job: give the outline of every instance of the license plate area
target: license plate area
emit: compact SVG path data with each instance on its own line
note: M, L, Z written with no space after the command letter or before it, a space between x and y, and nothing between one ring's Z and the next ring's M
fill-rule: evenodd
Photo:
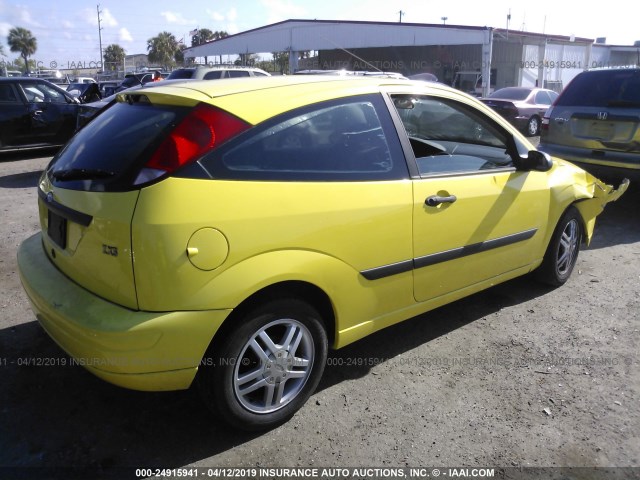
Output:
M48 222L47 233L50 239L59 247L64 250L67 245L67 219L58 215L50 210L48 210Z

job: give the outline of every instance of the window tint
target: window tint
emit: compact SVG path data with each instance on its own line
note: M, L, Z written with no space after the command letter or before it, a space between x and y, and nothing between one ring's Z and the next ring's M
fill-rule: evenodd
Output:
M489 98L494 98L516 100L524 100L530 95L531 91L527 88L511 87L507 87L496 91L489 95Z
M17 102L18 99L15 93L12 85L7 83L2 83L4 84L0 84L0 102Z
M625 71L614 70L608 71L595 71L582 73L575 78L563 92L557 102L557 106L582 106L605 107L627 107L636 108L640 107L640 70L631 70Z
M37 103L46 102L67 104L66 96L62 93L51 86L44 83L37 83L29 82L21 85L24 93L29 103Z
M203 78L205 80L219 79L223 77L222 76L223 71L219 70L215 70L217 71L211 71L206 73Z
M261 127L255 128L218 152L214 152L201 163L214 178L317 181L336 180L352 181L406 178L408 174L397 135L390 140L385 132L395 132L388 112L380 96L367 96L365 100L345 99L303 109L297 113L284 114Z
M247 77L251 75L249 73L248 71L238 70L231 70L227 71L227 76L231 78L243 77Z
M54 158L48 171L53 174L65 171L81 171L96 172L95 177L76 181L64 181L64 188L83 190L105 191L124 190L131 188L135 176L141 166L165 137L167 130L173 127L188 112L187 108L156 106L141 104L117 103L102 113L76 134L73 138Z
M394 103L402 120L416 158L418 169L421 175L480 171L511 166L512 160L507 151L508 134L483 114L472 107L447 99L423 96L393 95Z

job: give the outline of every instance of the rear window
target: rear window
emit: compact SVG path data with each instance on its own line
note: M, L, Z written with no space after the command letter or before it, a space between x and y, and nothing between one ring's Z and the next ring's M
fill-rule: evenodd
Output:
M583 73L577 76L563 92L556 103L557 106L618 107L640 108L640 70L615 71L595 71Z
M105 111L79 132L72 139L53 159L47 170L49 177L55 184L68 189L96 191L122 191L132 189L134 181L141 168L169 132L188 113L188 108L174 107L135 103L118 103Z
M504 88L496 91L489 96L491 98L503 99L516 100L523 100L527 98L531 92L530 90L521 88Z

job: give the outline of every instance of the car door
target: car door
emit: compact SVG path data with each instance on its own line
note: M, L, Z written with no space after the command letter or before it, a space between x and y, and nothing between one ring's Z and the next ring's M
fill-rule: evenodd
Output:
M30 81L24 81L19 84L27 103L29 115L29 144L50 144L55 145L65 143L72 135L76 126L77 104L61 90L43 81L36 82Z
M473 106L463 101L432 96L397 95L392 97L415 157L417 174L414 180L413 213L414 295L417 301L426 301L476 284L529 265L540 250L542 235L539 231L545 225L549 204L546 173L519 171L512 164L516 141L508 132Z
M19 146L29 142L30 123L30 119L27 105L12 82L2 82L0 85L0 148L7 148Z

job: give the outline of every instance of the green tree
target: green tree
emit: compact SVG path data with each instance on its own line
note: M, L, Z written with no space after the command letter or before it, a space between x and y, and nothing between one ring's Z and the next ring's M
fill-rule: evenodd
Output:
M230 35L225 31L212 31L209 29L204 28L198 30L196 34L192 38L192 47L204 44L208 42L218 40ZM208 63L208 59L205 55L205 64ZM222 55L220 55L220 63L222 63Z
M234 64L240 66L254 66L256 63L261 61L260 55L254 54L250 54L244 53L239 54L239 58L235 60Z
M31 31L21 27L16 27L9 30L7 41L12 52L20 53L26 68L29 64L28 57L36 53L37 47L37 39L32 35ZM24 73L28 73L27 69Z
M123 64L126 54L125 50L120 45L116 44L111 44L106 47L104 53L103 57L105 66L104 64L103 70L117 70L117 67Z
M196 34L192 36L192 41L191 46L197 46L208 42L214 39L214 33L209 29L204 28L197 30Z
M180 51L178 42L173 34L165 31L152 38L147 41L148 58L150 63L158 64L162 66L166 69L169 69L175 65L175 54Z
M272 52L274 67L274 71L278 71L282 74L288 73L289 63L289 52L285 51L283 52Z

